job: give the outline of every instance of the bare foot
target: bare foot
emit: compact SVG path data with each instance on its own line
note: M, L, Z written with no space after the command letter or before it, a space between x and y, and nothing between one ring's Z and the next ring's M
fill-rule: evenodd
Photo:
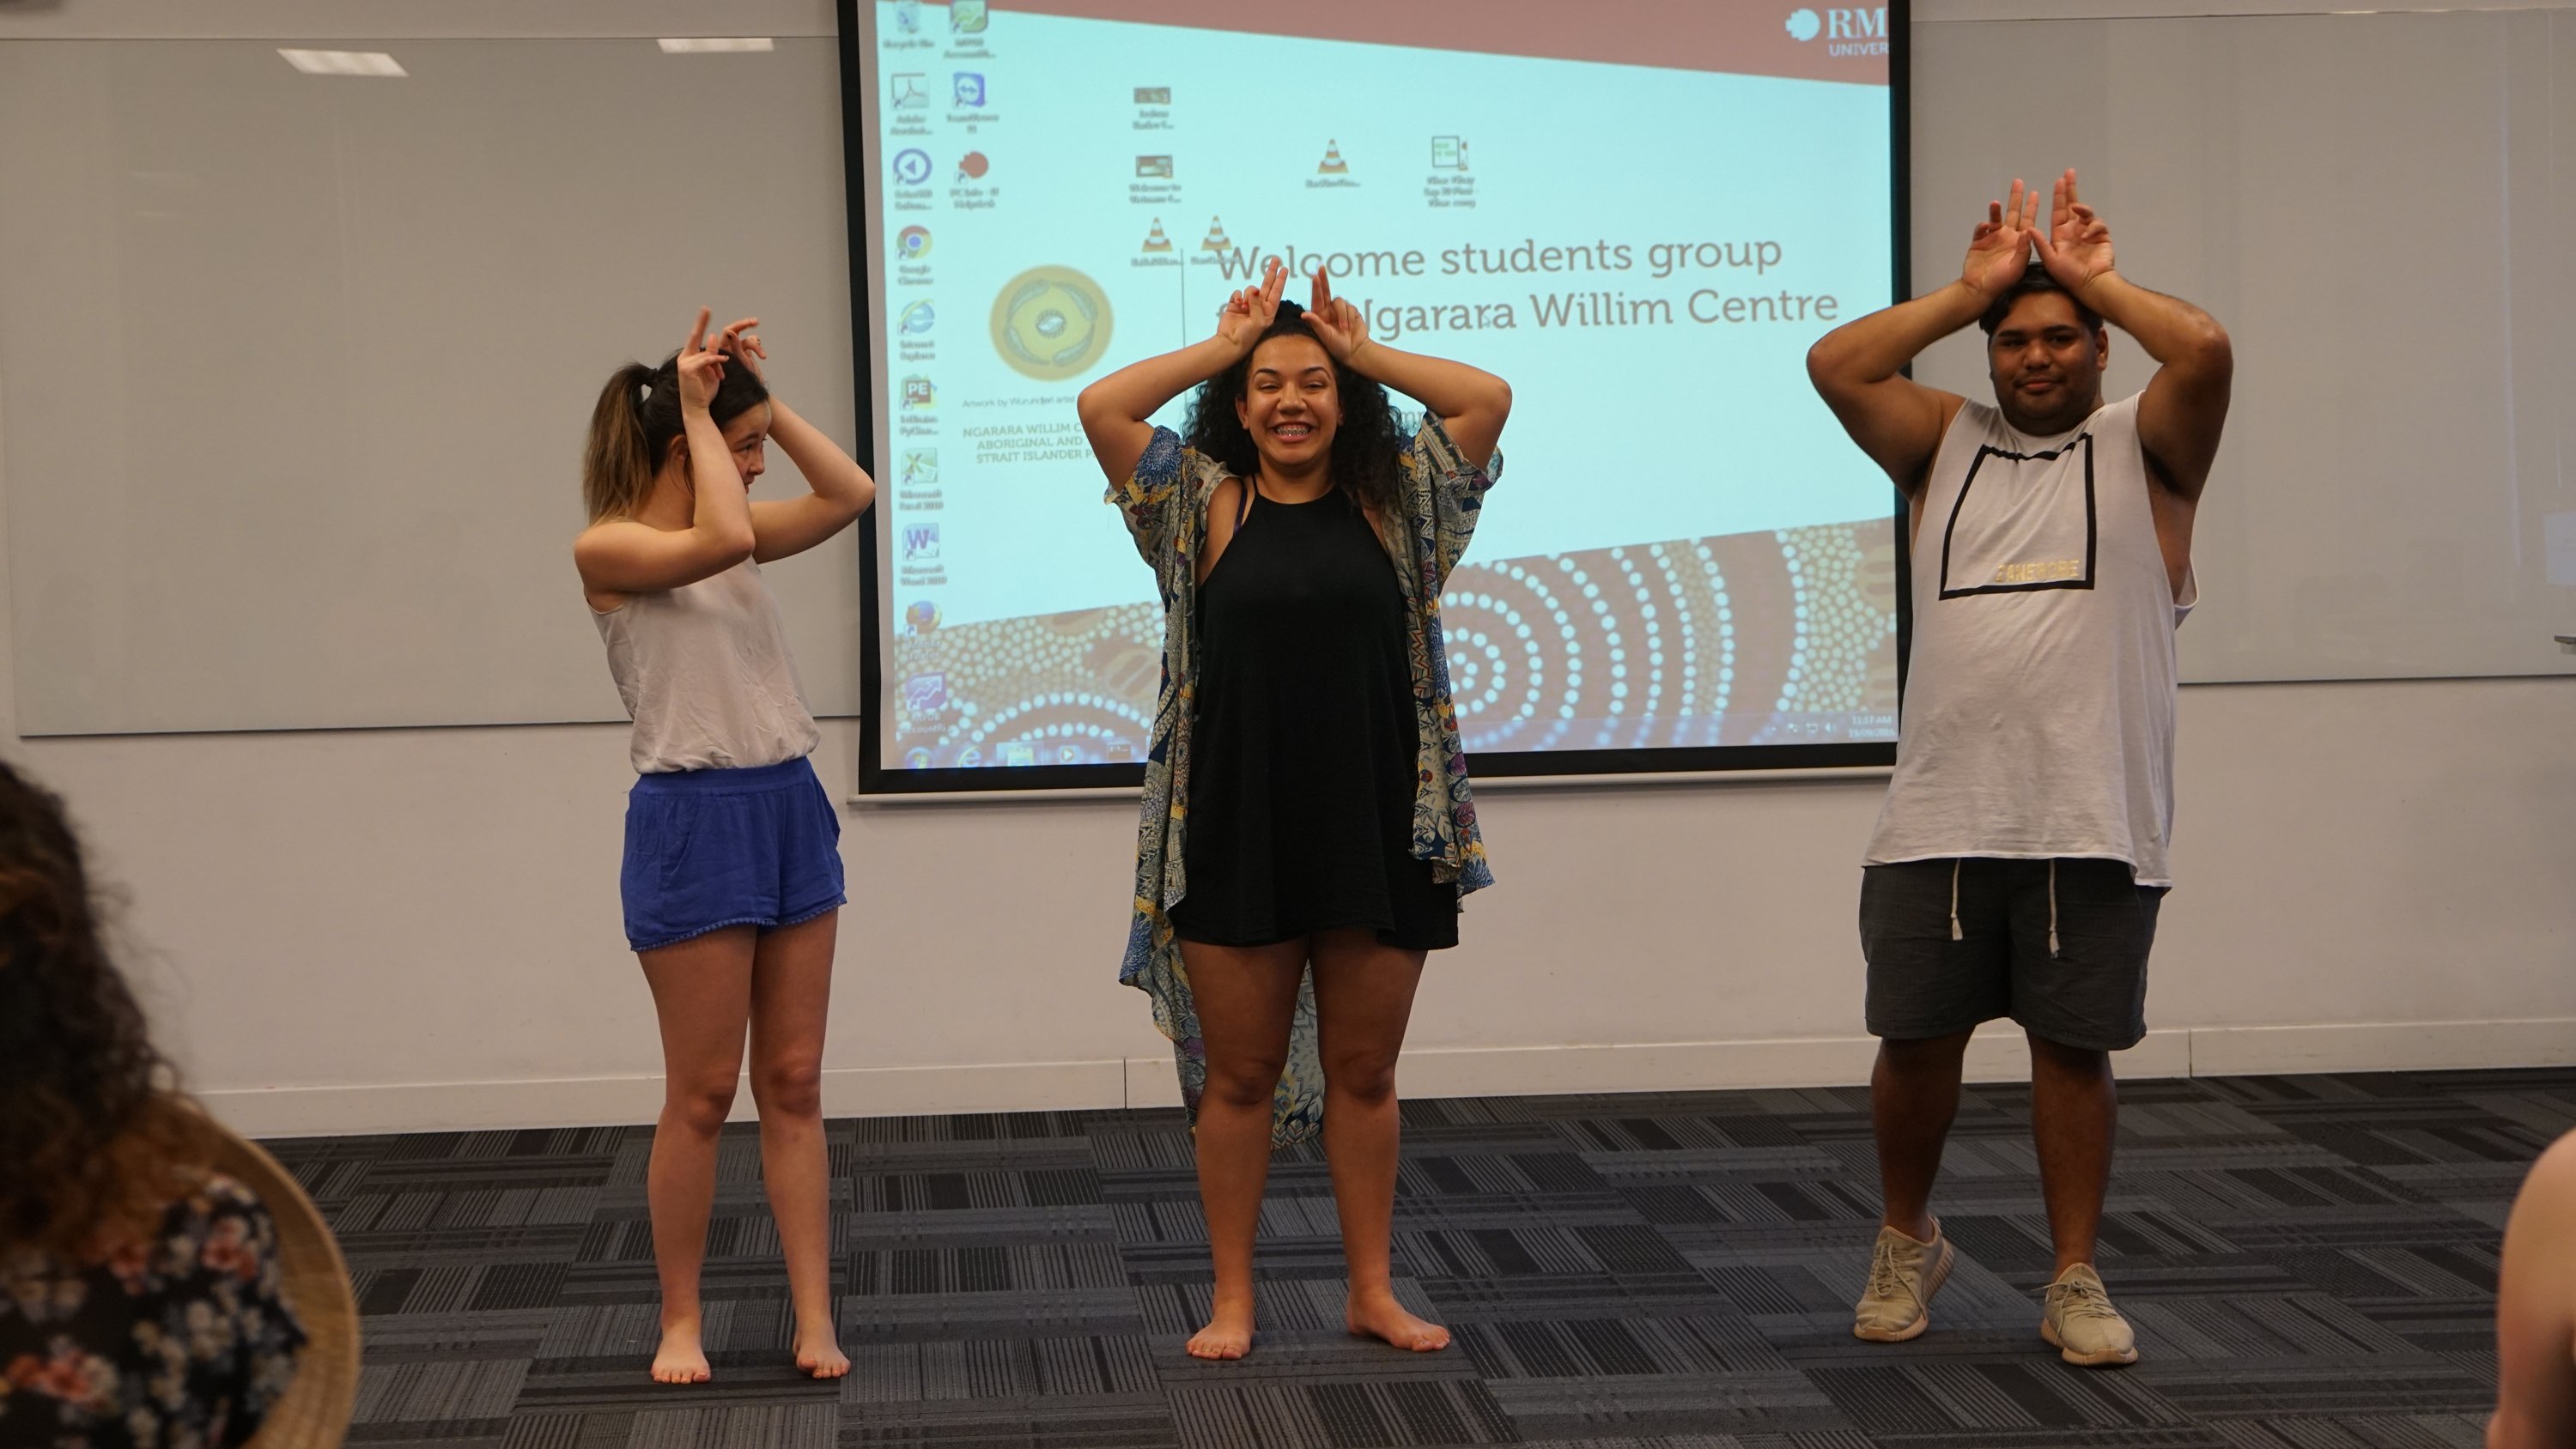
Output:
M1429 1352L1447 1348L1451 1336L1445 1327L1422 1320L1404 1309L1389 1291L1380 1290L1364 1294L1356 1293L1350 1298L1346 1315L1347 1328L1354 1335L1380 1338L1394 1346L1418 1352Z
M1232 1360L1244 1357L1251 1346L1254 1327L1253 1304L1248 1297L1239 1302L1221 1298L1216 1302L1209 1322L1187 1342L1186 1351L1193 1357L1210 1360Z
M702 1348L699 1321L693 1317L664 1324L662 1339L651 1368L651 1376L655 1382L666 1384L688 1384L709 1382L713 1375Z
M798 1368L818 1380L838 1379L850 1370L850 1362L838 1345L835 1330L827 1324L808 1328L800 1326L795 1335L794 1354Z

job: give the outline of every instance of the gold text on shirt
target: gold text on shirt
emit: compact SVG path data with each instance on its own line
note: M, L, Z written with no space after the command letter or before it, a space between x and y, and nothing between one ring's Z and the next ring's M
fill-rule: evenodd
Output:
M1992 581L1996 584L2011 584L2058 581L2079 578L2082 570L2081 559L2060 559L2006 564L1998 567Z

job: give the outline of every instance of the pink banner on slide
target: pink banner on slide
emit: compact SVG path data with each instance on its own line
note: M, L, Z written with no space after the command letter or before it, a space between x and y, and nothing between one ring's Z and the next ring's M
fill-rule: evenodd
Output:
M1888 10L1883 4L1838 6L1786 0L1299 0L1293 5L1176 0L1014 0L991 7L998 24L1013 12L1464 52L1541 57L1884 86L1889 76Z

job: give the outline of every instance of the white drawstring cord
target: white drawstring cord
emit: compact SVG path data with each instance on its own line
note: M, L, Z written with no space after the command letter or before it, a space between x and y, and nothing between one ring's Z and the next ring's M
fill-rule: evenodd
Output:
M1954 858L1954 870L1950 908L1950 938L1954 941L1964 940L1964 936L1959 917L1959 906L1960 872L1964 858Z
M2049 953L2052 959L2058 958L2059 952L2058 925L2058 906L2056 890L2056 859L2052 857L2049 863L2049 900L2050 920L2048 940Z

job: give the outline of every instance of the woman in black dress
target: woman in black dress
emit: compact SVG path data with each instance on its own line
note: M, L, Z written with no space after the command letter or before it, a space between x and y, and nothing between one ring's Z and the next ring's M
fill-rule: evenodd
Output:
M1370 339L1364 316L1316 274L1311 308L1280 303L1287 276L1274 259L1261 286L1235 292L1208 341L1119 370L1082 393L1081 421L1166 603L1165 679L1149 759L1140 842L1138 913L1122 978L1151 992L1195 1114L1198 1169L1216 1276L1210 1321L1188 1344L1199 1358L1240 1358L1253 1338L1253 1243L1271 1147L1322 1130L1349 1264L1348 1328L1417 1351L1446 1347L1448 1332L1399 1306L1391 1290L1390 1231L1399 1134L1393 1074L1426 951L1457 944L1458 895L1488 881L1459 749L1438 629L1438 588L1471 534L1511 395L1501 379L1462 364L1402 352ZM1146 419L1196 384L1188 442ZM1394 425L1388 386L1425 404L1421 430L1408 440Z

